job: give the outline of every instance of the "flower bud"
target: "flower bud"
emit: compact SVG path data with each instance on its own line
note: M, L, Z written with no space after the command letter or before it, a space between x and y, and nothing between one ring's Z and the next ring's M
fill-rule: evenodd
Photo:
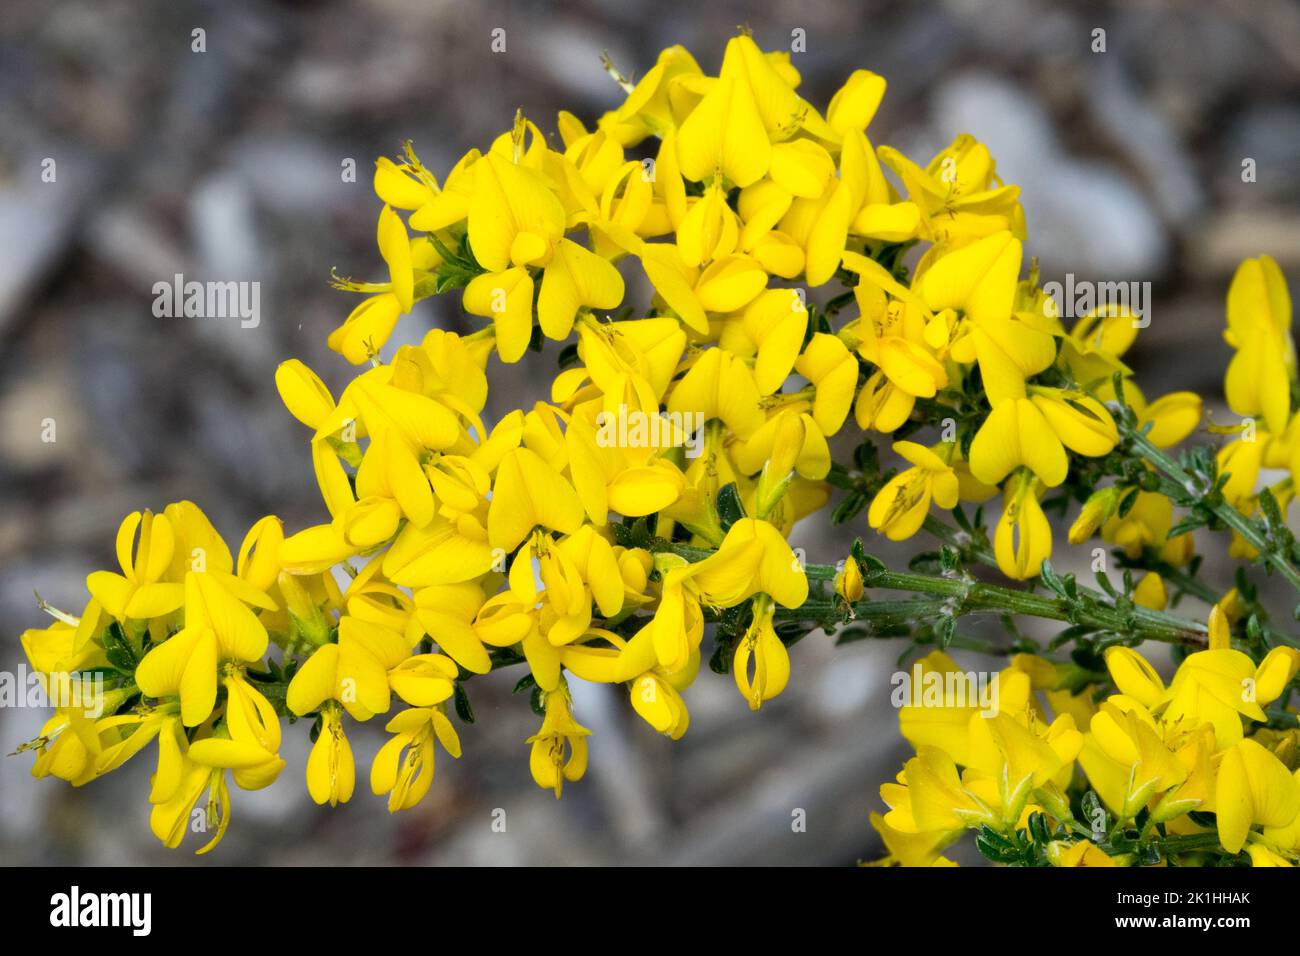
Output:
M269 591L279 577L279 551L284 539L282 523L276 516L267 516L258 521L249 531L240 549L237 567L238 575L260 591Z
M1112 678L1121 693L1133 698L1146 707L1153 707L1163 694L1165 689L1163 682L1152 666L1138 652L1126 647L1112 646L1105 651L1105 661Z
M1069 544L1078 545L1087 540L1118 511L1125 489L1120 486L1112 486L1093 493L1086 501L1080 514L1068 532Z
M757 510L760 517L769 514L783 496L793 477L796 461L803 447L805 438L805 427L802 416L793 413L780 416L770 457L764 466L758 482L757 497Z
M1230 623L1234 623L1241 619L1245 611L1244 603L1237 588L1233 586L1219 601L1217 605Z
M300 360L290 359L280 364L275 373L275 382L281 398L289 412L303 424L316 430L334 410L335 404L327 388L319 377Z
M1154 610L1164 610L1168 602L1167 590L1161 576L1153 572L1145 574L1134 589L1133 600L1137 605Z
M401 511L395 499L372 496L357 501L341 517L341 529L344 540L351 546L363 549L372 547L390 539L397 531L401 517Z
M1300 653L1293 648L1281 646L1271 649L1256 670L1255 686L1256 701L1265 705L1279 698L1300 668Z
M864 583L862 573L857 561L854 557L850 556L845 560L843 569L836 574L834 582L835 593L851 605L862 599L864 592Z
M1231 648L1231 638L1229 621L1219 606L1215 605L1211 608L1208 620L1209 638L1209 650L1227 650Z
M827 110L827 120L836 131L842 134L851 130L865 130L874 116L884 95L886 84L885 78L863 68L854 71L841 89L833 97Z

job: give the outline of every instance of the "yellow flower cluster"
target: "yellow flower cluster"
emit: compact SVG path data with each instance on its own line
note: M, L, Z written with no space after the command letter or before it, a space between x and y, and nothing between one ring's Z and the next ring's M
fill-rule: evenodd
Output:
M1020 654L997 676L997 707L972 706L963 696L962 673L948 655L934 651L918 665L934 694L900 708L900 728L917 753L880 795L891 810L871 817L894 862L910 866L953 865L940 854L968 828L992 833L994 859L999 848L1013 861L1023 852L1014 839L1040 814L1046 840L1038 847L1048 864L1059 866L1124 866L1136 863L1144 837L1161 829L1169 856L1144 862L1187 864L1211 854L1246 851L1255 866L1292 866L1300 853L1300 729L1268 729L1265 708L1279 699L1300 668L1300 651L1277 646L1258 664L1231 645L1225 612L1217 606L1211 611L1209 648L1186 656L1168 687L1148 661L1129 647L1113 646L1104 653L1109 682L1119 692L1102 696L1105 680L1078 685L1078 668ZM1074 811L1069 794L1079 774L1101 801Z
M864 567L854 558L835 575L832 596L788 541L793 527L850 482L871 527L895 541L916 535L932 510L1002 495L993 562L1016 581L1039 575L1053 537L1040 500L1121 443L1113 407L1130 408L1156 448L1181 442L1201 421L1200 399L1181 392L1147 403L1121 359L1136 333L1132 314L1104 306L1066 329L1032 265L1022 280L1025 214L985 147L965 134L923 165L867 138L886 81L856 70L821 112L799 94L800 77L786 52L764 52L744 33L731 39L715 76L679 46L664 50L657 62L591 130L570 113L558 115L560 150L522 115L484 150L472 149L440 180L411 150L376 163L377 242L387 281L335 283L365 297L328 339L331 348L362 369L336 398L302 361L281 364L275 382L288 411L304 425L328 520L288 535L274 516L259 520L233 554L197 506L185 501L128 516L117 535L118 570L90 574L86 610L22 637L38 674L108 674L102 716L60 705L36 742L35 772L83 785L158 741L151 826L166 846L179 846L200 804L219 841L230 820L230 788L264 788L281 772L281 718L311 720L314 744L304 772L312 800L333 805L353 797L356 772L347 726L384 716L390 738L370 767L369 786L394 811L416 805L432 783L436 747L461 755L450 711L471 721L464 685L472 676L523 663L541 727L529 740L534 781L556 794L585 773L589 732L573 715L569 679L621 685L645 723L676 740L689 728L685 690L697 677L707 622L719 624L715 669L730 671L743 698L755 711L789 683L788 623L805 633L864 603ZM1162 794L1197 791L1200 809L1262 799L1257 774L1278 775L1260 734L1244 741L1196 690L1251 662L1223 647L1188 659L1168 693L1122 687L1082 735L1068 715L1048 725L1029 697L1050 665L1016 662L1004 675L1004 712L986 722L951 713L939 725L903 724L920 753L886 796L895 808L881 825L899 859L933 858L951 833L975 822L1011 828L1055 781L1059 792L1076 757L1117 817ZM1275 265L1265 258L1245 265L1229 297L1230 405L1242 415L1262 415L1263 441L1237 442L1223 452L1233 503L1247 504L1258 468L1296 460L1288 299ZM1103 486L1085 504L1071 543L1100 534L1136 558L1156 547L1170 568L1192 561L1190 533L1169 539L1174 505L1152 485ZM549 340L565 343L548 399L485 422L491 363L514 363ZM471 335L433 329L418 343L385 350L396 324L419 300L446 293L483 322ZM852 474L832 461L830 441L853 416L862 448L878 432L910 466L894 475ZM1279 827L1286 802L1247 808L1219 827L1239 849L1251 824ZM1256 680L1277 698L1294 673L1294 657L1267 658ZM1165 583L1153 570L1131 596L1139 605L1164 607ZM1136 752L1158 769L1118 785L1121 764ZM1249 845L1291 854L1295 845L1265 829ZM654 291L646 307L623 306L628 282ZM1209 795L1197 760L1217 767L1218 797ZM940 430L937 444L906 440L921 425ZM1121 650L1107 657L1121 680Z

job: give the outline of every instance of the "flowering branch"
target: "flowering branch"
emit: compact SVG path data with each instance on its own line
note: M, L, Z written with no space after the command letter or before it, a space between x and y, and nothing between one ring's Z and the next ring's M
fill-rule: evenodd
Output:
M1152 443L1130 415L1121 415L1118 425L1127 445L1134 453L1152 464L1165 477L1159 489L1177 503L1189 509L1204 526L1227 526L1258 552L1258 560L1287 580L1296 590L1300 592L1300 570L1296 563L1300 558L1300 550L1294 536L1286 527L1273 496L1267 489L1260 493L1261 519L1245 515L1225 499L1221 487L1227 476L1219 476L1209 457L1184 454L1181 464Z
M1022 615L1072 624L1072 637L1086 632L1109 635L1120 641L1152 640L1204 649L1208 630L1200 622L1145 608L1055 578L1048 565L1045 576L1058 580L1061 593L1050 596L978 581L965 574L933 575L889 570L875 558L867 557L860 570L865 588L903 591L936 596L943 600L878 602L867 599L851 602L811 601L782 615L788 620L811 621L827 628L857 620L869 628L862 636L898 636L894 628L939 620L954 621L960 617L977 614ZM703 561L717 551L665 542L661 548L692 561ZM802 569L811 581L830 582L843 572L831 565L805 564Z

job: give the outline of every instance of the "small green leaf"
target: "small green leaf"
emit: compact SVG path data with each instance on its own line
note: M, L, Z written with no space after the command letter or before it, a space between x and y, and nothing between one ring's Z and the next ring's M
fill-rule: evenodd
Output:
M517 682L512 690L512 694L517 694L525 690L528 690L536 686L536 681L532 673L526 674Z
M716 506L723 530L729 530L732 525L747 516L736 484L732 482L725 485L719 490L716 502Z
M467 724L473 724L475 720L469 697L462 683L458 681L454 683L454 704L456 712L462 721Z
M561 370L564 370L577 365L580 360L577 343L569 343L562 348L557 358L558 366Z

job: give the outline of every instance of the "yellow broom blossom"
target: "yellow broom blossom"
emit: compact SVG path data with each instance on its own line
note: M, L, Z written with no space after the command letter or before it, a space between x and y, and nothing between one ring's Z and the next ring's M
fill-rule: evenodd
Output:
M822 692L805 668L832 643L897 639L903 652L887 691L912 756L858 809L879 836L884 865L949 866L946 848L973 830L976 850L994 863L1044 866L1300 865L1300 729L1296 721L1300 640L1275 591L1300 588L1300 554L1288 529L1300 474L1300 404L1287 277L1267 254L1242 262L1226 291L1226 423L1206 415L1207 397L1182 389L1148 399L1132 361L1149 309L1090 282L1082 303L1042 278L1037 258L1068 262L1069 250L1043 250L1026 226L1034 220L987 146L965 133L928 159L889 145L875 120L889 89L884 76L856 68L823 104L809 98L791 50L766 50L744 29L705 58L671 45L633 82L606 58L616 100L602 116L498 114L496 131L434 172L409 143L374 164L374 282L333 276L334 287L360 297L324 341L349 379L286 354L272 378L287 415L306 429L297 452L320 497L258 518L233 548L193 501L133 502L117 530L112 569L92 570L70 612L37 598L49 620L21 622L19 638L45 715L28 743L33 776L85 786L150 750L149 828L164 845L215 849L229 828L238 790L265 789L284 771L322 808L355 801L359 771L392 812L415 808L432 789L437 748L460 757L459 723L473 723L475 699L500 670L538 717L516 769L556 797L585 782L591 732L572 712L585 680L623 697L640 730L676 740L720 711L694 683L726 673L750 711L785 695ZM388 735L367 767L361 722ZM455 313L457 329L408 327ZM860 540L832 542L832 523Z

